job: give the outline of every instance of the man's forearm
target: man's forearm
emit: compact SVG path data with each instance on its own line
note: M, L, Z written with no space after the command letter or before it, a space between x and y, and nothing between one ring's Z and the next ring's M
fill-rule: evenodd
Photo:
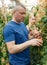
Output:
M9 51L9 53L11 53L11 54L19 53L19 52L21 52L27 48L31 46L42 46L43 40L42 39L33 39L20 44L14 44L11 42L11 43L8 43L8 44L11 44L11 45L8 46L7 44L7 47L8 47L8 51ZM9 46L11 46L9 47ZM12 43L12 44L11 43Z
M26 48L30 46L29 41L25 42L21 44L15 45L11 47L9 52L12 54L21 52L26 49Z

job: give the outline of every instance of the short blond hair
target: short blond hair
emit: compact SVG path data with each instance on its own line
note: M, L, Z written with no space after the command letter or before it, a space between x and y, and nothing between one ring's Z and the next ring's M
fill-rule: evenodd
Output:
M21 7L25 9L26 11L26 7L22 4L20 4L16 5L13 9L12 14L14 14L14 12L19 10L20 8Z

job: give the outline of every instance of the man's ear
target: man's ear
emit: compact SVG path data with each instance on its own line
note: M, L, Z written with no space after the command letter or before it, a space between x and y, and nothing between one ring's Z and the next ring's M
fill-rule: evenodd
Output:
M15 14L16 13L16 9L13 13Z
M16 13L16 10L13 10L12 15Z

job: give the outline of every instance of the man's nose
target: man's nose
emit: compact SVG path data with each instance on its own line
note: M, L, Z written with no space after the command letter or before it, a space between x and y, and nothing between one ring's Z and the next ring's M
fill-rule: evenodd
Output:
M26 15L24 13L23 15L24 19Z

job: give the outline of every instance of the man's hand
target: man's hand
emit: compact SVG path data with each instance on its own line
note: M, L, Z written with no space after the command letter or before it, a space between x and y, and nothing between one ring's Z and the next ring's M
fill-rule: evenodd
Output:
M42 39L41 33L42 32L37 30L37 29L33 29L35 30L30 30L29 34L30 34L31 37L33 34L33 37L38 39Z
M39 39L34 39L30 40L30 46L42 46L43 40Z
M33 29L32 35L33 33L33 37L38 39L42 39L41 32L35 29L34 31Z

